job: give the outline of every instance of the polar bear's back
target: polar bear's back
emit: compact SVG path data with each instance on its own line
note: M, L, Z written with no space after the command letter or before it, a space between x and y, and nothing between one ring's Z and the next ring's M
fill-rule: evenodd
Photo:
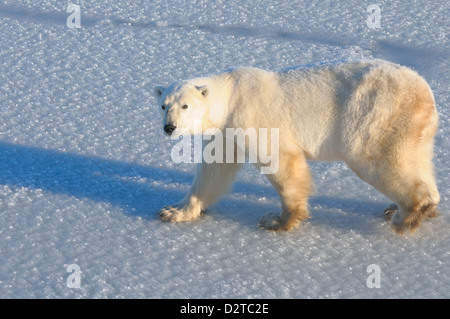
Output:
M282 71L277 73L280 80L280 87L284 90L285 103L291 107L290 117L300 143L308 154L310 158L324 160L342 159L349 154L357 153L369 146L376 146L384 132L388 132L393 125L397 125L411 117L415 107L414 101L421 95L423 99L428 99L430 106L428 113L436 118L433 95L427 83L415 72L407 68L381 60L368 61L349 63L333 63L305 68L301 67Z

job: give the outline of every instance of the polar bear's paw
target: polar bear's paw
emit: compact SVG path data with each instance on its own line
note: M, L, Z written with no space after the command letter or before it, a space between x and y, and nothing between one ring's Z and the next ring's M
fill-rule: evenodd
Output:
M418 208L408 211L405 215L405 212L398 211L393 214L391 218L392 224L392 228L399 234L403 234L406 232L412 233L416 231L416 230L425 219L437 217L439 214L436 204L427 204L421 206Z
M286 228L286 223L282 222L279 214L277 213L266 213L261 219L258 226L267 230L277 231L282 230L288 230L287 226Z
M158 212L158 214L159 218L163 221L168 222L177 222L190 221L195 219L199 217L200 216L200 212L198 212L198 213L186 210L184 207L172 206L167 206L163 208Z

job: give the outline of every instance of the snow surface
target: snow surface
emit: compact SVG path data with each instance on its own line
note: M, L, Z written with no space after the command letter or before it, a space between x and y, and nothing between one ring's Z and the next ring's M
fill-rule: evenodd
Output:
M283 0L171 1L101 1L73 0L81 9L81 29L69 29L66 24L68 1L44 0L3 0L0 7L0 298L419 298L450 298L450 185L450 157L449 1L287 1ZM249 165L241 172L232 192L196 222L177 224L161 223L156 216L157 210L182 198L193 177L193 164L176 165L170 159L171 141L163 135L151 88L187 78L215 73L238 66L253 66L271 70L306 64L373 57L386 59L414 68L427 79L434 91L440 116L440 126L436 140L436 173L442 199L440 217L426 222L416 234L403 237L393 234L381 213L390 201L361 181L343 163L311 163L317 193L310 201L311 218L291 233L273 233L258 229L257 224L262 214L280 209L277 195L263 175ZM381 7L381 29L373 30L366 25L366 8L372 2ZM381 288L367 288L369 264L378 264L381 270ZM80 288L68 288L69 264L77 264L82 272Z

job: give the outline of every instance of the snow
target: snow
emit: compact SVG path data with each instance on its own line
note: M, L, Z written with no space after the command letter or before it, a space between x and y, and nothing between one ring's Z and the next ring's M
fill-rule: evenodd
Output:
M68 2L52 0L4 0L0 8L0 298L422 298L450 298L450 216L450 173L449 50L449 3L445 1L375 1L381 8L381 29L370 29L366 23L368 2L355 1L225 1L72 1L80 6L81 29L69 29L66 24ZM180 224L161 223L155 215L159 208L183 198L193 177L193 164L173 164L170 159L171 141L164 135L151 88L191 77L212 74L238 66L251 66L274 70L298 65L361 58L382 58L414 68L425 77L434 91L440 116L440 126L436 139L436 173L442 199L440 217L427 221L415 235L399 236L392 232L381 214L390 201L359 179L343 163L311 163L317 192L310 202L311 218L290 233L273 233L258 229L257 224L262 214L280 209L278 197L266 179L249 165L240 173L232 191L199 220ZM369 288L367 266L377 264L381 269L380 288ZM80 267L80 288L69 288L67 267L73 263Z

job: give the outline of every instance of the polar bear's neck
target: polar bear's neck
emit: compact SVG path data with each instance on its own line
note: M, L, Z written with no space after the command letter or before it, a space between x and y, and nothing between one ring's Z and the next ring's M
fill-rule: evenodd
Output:
M224 128L230 111L232 94L233 82L230 73L227 72L216 76L202 79L203 84L209 87L210 91L208 97L208 110L202 120L205 125L204 128L217 128L221 130Z

